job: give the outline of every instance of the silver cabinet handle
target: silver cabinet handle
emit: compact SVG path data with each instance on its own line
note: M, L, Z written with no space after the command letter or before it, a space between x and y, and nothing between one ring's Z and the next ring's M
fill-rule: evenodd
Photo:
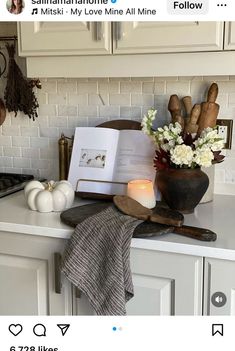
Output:
M60 253L56 252L55 254L54 252L54 271L55 277L54 275L55 281L55 293L60 294L61 294L62 287L61 280L61 274L60 270L61 266L62 257Z
M102 39L103 34L102 27L102 22L94 22L93 25L93 40L96 41L101 41Z
M114 22L114 37L116 41L118 41L122 39L122 27L121 22Z

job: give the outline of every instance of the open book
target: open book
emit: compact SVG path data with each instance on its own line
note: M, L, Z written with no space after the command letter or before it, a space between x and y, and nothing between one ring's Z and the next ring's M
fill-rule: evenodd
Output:
M85 127L76 127L72 153L69 172L68 179L76 192L87 192L112 195L117 194L126 194L126 189L128 181L135 179L149 179L154 181L155 177L155 171L153 165L153 160L155 153L154 143L140 130L119 130L107 128Z

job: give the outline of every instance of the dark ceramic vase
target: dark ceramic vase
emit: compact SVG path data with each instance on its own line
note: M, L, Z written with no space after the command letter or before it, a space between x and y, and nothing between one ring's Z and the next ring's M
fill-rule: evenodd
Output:
M169 207L173 209L177 210L183 213L192 213L194 209L199 203L207 189L209 184L209 177L199 168L194 169L173 169L161 170L157 172L156 176L157 186L162 195L163 198Z

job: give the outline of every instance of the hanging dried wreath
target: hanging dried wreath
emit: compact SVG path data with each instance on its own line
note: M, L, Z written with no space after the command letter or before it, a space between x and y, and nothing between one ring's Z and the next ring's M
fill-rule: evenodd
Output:
M37 84L35 80L30 80L24 77L19 67L15 61L14 57L15 53L15 45L6 44L7 52L8 50L9 59L7 79L7 82L4 94L5 101L6 107L9 112L14 111L16 117L18 111L22 111L23 113L27 115L34 120L37 116L38 118L37 109L39 106L37 99L33 91L33 87L36 85L40 88L41 86Z

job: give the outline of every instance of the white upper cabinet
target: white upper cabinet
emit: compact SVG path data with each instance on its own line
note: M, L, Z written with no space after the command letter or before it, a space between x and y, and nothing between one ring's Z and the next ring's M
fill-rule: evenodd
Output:
M18 25L19 45L19 54L22 56L50 56L73 55L88 55L107 54L111 53L111 40L110 35L111 29L111 24L107 22L28 22L23 22Z
M225 31L224 48L226 50L234 50L235 48L235 22L226 22L225 25Z
M183 52L217 50L222 50L223 46L223 22L116 22L112 24L109 22L23 22L19 24L19 46L20 54L24 56L61 56L109 54L155 53L168 52Z
M124 22L114 23L114 34L115 32L113 52L115 54L148 53L186 52L221 50L223 49L223 22Z
M192 21L190 22L51 22L18 22L19 55L26 57L27 77L86 77L142 77L165 76L188 76L235 75L235 68L233 64L235 57L235 23L213 22L198 22Z

